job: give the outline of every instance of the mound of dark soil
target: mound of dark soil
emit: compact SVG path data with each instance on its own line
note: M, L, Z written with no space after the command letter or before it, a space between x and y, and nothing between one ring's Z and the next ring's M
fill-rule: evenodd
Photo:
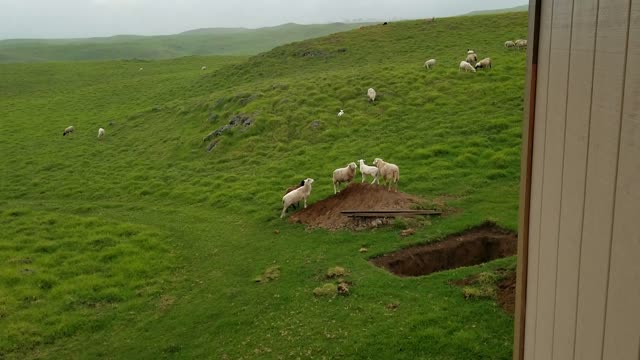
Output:
M515 313L515 299L516 277L516 272L510 272L509 275L498 284L497 300L499 305L509 314L514 315Z
M412 204L421 203L421 198L400 192L388 191L385 186L362 183L353 183L337 194L315 203L302 210L291 215L288 221L305 224L311 227L319 227L331 230L344 229L362 229L385 223L382 219L353 219L341 214L342 210L393 210L410 209Z
M513 255L517 253L517 234L499 227L493 223L488 222L479 226L458 234L451 235L444 240L430 244L411 247L396 252L372 259L371 262L377 266L382 267L399 276L420 276L459 267L470 266Z

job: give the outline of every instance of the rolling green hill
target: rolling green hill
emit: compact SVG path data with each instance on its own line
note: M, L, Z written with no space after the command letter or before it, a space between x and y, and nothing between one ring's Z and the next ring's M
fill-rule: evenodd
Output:
M260 358L511 359L514 320L490 299L468 299L451 281L516 264L513 257L415 278L400 278L370 264L369 258L414 244L431 242L488 220L515 231L517 224L518 191L525 52L502 47L505 39L526 37L527 13L445 18L435 22L409 21L366 27L282 46L252 57L188 57L171 60L6 64L0 65L0 250L0 357L11 359L54 358ZM333 195L331 171L361 157L370 163L376 156L400 165L400 190L452 208L447 216L419 223L398 221L393 226L362 232L314 230L279 219L283 190L308 176L316 179L309 204ZM324 274L333 266L343 266L352 285L350 296L330 298L313 296L313 289L329 281ZM494 60L492 70L462 73L457 67L469 48ZM224 133L211 153L202 137L228 123L235 115L251 116L253 123ZM280 278L264 283L255 282L256 276L277 265ZM368 103L365 92L372 86L379 93L375 104ZM428 58L437 58L437 66L431 72L422 66ZM400 237L399 231L416 225L414 236ZM77 129L70 137L60 135L69 124ZM106 128L106 138L97 140L97 128Z
M220 28L198 29L174 35L162 36L146 36L122 35L104 38L44 40L46 39L6 40L0 41L0 63L62 61L133 59L165 59L193 55L250 55L265 51L282 44L327 35L333 33L354 29L365 25L352 23L348 24L341 23L308 25L290 24L257 29L233 28Z
M516 6L515 7L498 9L486 10L473 11L466 14L464 15L482 15L497 14L511 12L517 12L528 11L529 4L525 4L524 5Z

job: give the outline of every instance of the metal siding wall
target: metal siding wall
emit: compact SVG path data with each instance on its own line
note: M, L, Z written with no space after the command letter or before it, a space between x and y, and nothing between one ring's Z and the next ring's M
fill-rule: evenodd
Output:
M596 359L637 360L640 354L640 249L640 69L640 0L542 0L538 73L531 187L528 272L524 351L525 359Z

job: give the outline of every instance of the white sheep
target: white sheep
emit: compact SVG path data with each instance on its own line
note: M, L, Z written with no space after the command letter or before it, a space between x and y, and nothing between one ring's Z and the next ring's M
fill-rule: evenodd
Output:
M475 51L471 49L468 49L467 52L467 54L475 54Z
M515 46L518 48L526 48L527 46L527 40L525 39L519 39L515 41Z
M143 71L143 67L141 67L140 66L139 71Z
M352 181L356 173L357 166L355 162L351 162L345 167L334 170L332 180L333 178L334 194L337 194L337 185L346 182L347 184Z
M368 97L370 102L375 102L376 95L376 91L372 88L369 88L367 92Z
M358 160L358 161L360 165L359 169L362 177L362 181L360 182L364 182L365 180L366 175L369 175L373 177L373 182L372 180L371 184L375 183L379 183L379 181L378 177L379 171L377 167L373 166L369 166L365 164L363 159Z
M68 126L70 127L65 128L63 132L63 136L69 135L70 134L74 132L75 130L76 129L72 126Z
M482 68L484 69L488 68L492 68L492 63L490 58L485 58L477 63L475 66L476 69Z
M105 130L103 128L99 128L98 133L98 139L103 138L105 135Z
M202 66L201 69L202 71L207 70L207 66Z
M431 60L427 60L424 64L424 66L426 69L430 69L433 68L436 64L436 59L429 59Z
M344 115L344 110L342 109L341 108L338 114L337 113L338 117L340 117Z
M315 181L311 178L307 178L303 181L304 185L284 195L282 199L283 205L283 209L280 218L284 217L288 207L300 201L300 200L304 200L304 208L307 208L307 199L310 195L312 188L311 184Z
M459 70L463 70L466 72L470 71L475 72L476 72L475 68L469 63L465 61L461 61L459 66Z
M396 186L396 191L398 191L399 172L399 168L396 164L388 163L379 158L376 158L373 163L377 167L379 171L378 177L382 176L383 180L388 184L388 189L389 191L393 182Z
M477 62L477 55L474 53L470 54L468 54L466 58L466 62L470 64L472 65L470 66L475 66L475 65Z
M504 45L506 48L510 48L515 47L515 43L514 42L509 40L504 43Z

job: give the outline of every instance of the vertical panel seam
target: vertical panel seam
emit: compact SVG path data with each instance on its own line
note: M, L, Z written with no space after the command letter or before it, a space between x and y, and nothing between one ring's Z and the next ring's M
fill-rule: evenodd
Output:
M594 84L595 64L597 40L598 31L599 11L600 0L596 0L596 11L593 46L592 66L591 79L591 88L589 102L589 118L587 130L587 150L586 155L584 177L585 181L583 189L583 203L580 224L580 232L578 254L578 264L577 273L578 277L577 282L577 288L574 311L573 344L572 354L571 358L575 360L575 356L577 339L577 334L578 310L580 294L581 269L582 261L582 246L584 230L585 205L587 185L587 177L589 165L589 155L592 115L592 108Z
M540 283L540 250L542 222L542 218L544 199L545 168L546 144L548 125L548 110L549 88L549 80L551 60L551 47L553 36L553 16L555 0L551 0L551 8L550 21L548 26L549 30L549 35L547 59L547 65L545 99L545 107L544 111L545 115L545 129L544 140L545 140L542 151L542 160L540 196L539 222L538 227L538 240L537 238L538 255L536 267L537 274L536 279L536 312L534 328L534 333L537 334L538 324L540 297L539 285ZM536 354L537 346L534 342L533 353L533 358L536 359Z
M631 0L627 2L628 6L627 23L625 43L624 64L622 68L624 70L622 82L622 93L620 105L620 116L616 162L614 180L612 215L612 220L610 229L609 250L607 266L606 289L604 307L604 313L602 337L601 352L601 358L604 358L604 346L606 334L607 311L610 283L611 263L613 240L613 234L615 222L617 189L618 187L618 182L619 162L621 146L621 137L624 113L624 108L628 60L629 39L631 14Z
M573 21L575 6L575 0L571 0L571 18L569 28L569 40L567 66L567 80L564 105L565 105L564 118L563 147L561 168L560 191L559 220L557 232L556 257L556 264L554 286L555 291L554 296L553 311L551 337L551 359L554 359L555 331L556 314L558 291L558 271L560 236L561 223L564 176L564 171L566 147L567 121L569 87L572 53L572 47Z

